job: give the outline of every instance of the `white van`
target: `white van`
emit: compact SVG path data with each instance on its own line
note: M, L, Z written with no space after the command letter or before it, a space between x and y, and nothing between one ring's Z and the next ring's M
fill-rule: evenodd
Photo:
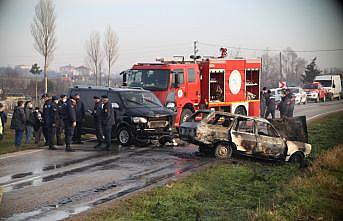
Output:
M314 80L316 82L320 82L323 87L328 93L328 97L332 99L336 99L334 98L340 99L341 87L341 82L340 75L318 75L320 76L316 76Z

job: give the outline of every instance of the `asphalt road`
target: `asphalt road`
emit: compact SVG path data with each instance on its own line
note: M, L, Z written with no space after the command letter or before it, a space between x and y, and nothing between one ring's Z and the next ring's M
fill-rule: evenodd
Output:
M62 147L55 151L51 151L44 149L25 151L14 154L0 156L0 184L5 191L0 208L0 218L7 220L59 220L81 212L111 200L114 200L125 195L142 189L158 182L177 177L184 172L193 170L214 160L211 158L201 157L196 154L197 147L190 145L159 149L152 146L145 148L123 148L118 152L105 152L96 150L92 147L95 143L87 142L83 145L75 147L78 151L70 153L64 152ZM319 115L343 109L343 101L333 101L324 103L300 105L295 106L295 116L306 115L310 119Z

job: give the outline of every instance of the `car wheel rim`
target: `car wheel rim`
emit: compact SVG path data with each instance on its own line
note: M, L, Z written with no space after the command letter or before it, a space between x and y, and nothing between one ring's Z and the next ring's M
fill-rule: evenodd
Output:
M119 135L119 139L121 143L125 144L127 143L129 139L129 135L128 131L124 130L122 130Z
M226 157L228 153L228 152L227 148L223 146L220 146L218 150L218 155L222 157Z

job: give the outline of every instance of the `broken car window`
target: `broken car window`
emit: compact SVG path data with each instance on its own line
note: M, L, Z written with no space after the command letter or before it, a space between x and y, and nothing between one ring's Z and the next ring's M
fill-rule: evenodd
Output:
M261 122L257 121L257 130L259 135L274 137L278 137L275 131L272 127L272 126L264 122Z
M232 121L232 117L224 115L217 114L212 116L208 119L207 123L213 125L219 125L224 127L228 127L230 126Z
M240 118L242 119L238 119L238 121L236 125L236 131L247 133L254 133L254 120L250 119L246 119Z

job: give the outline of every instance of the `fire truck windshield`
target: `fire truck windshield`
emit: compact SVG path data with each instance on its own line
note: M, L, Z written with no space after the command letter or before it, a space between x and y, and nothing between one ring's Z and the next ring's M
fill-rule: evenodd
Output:
M160 91L167 90L169 82L170 71L168 70L155 70L151 69L153 70L130 70L127 77L127 86L132 87L141 87L147 90L154 91Z

